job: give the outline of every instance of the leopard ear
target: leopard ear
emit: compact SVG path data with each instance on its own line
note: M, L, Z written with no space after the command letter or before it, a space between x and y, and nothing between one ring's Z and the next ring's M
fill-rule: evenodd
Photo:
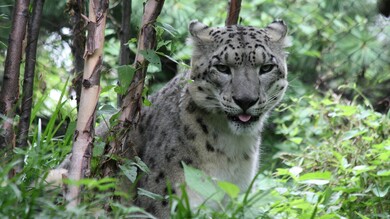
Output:
M287 34L287 26L283 20L275 20L275 21L268 25L265 29L269 38L271 42L283 42L283 41Z
M189 27L189 33L190 31L192 41L197 41L206 42L211 41L211 38L209 34L211 29L211 28L206 25L202 23L197 20L194 20L190 22Z

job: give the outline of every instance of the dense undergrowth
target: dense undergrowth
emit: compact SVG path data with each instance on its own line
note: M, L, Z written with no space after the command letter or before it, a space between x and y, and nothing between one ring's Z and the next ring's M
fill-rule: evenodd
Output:
M266 159L262 166L262 170L254 182L250 191L239 191L238 187L228 182L215 182L197 170L186 167L186 184L202 194L213 194L208 200L220 204L220 209L216 210L203 206L195 210L190 210L185 196L160 197L143 190L138 192L153 198L166 198L177 211L172 211L172 218L388 218L390 214L390 141L387 137L390 133L390 120L389 115L380 114L365 106L344 102L342 98L331 94L324 96L315 94L297 99L292 98L280 107L273 117L274 131L273 141L276 153L268 154L274 159ZM44 179L50 169L55 168L70 149L71 141L74 125L71 121L64 136L56 136L56 130L66 118L57 118L59 109L65 101L60 100L56 112L44 131L38 127L33 137L33 143L27 150L17 149L13 160L1 164L0 179L0 218L66 218L83 217L120 218L132 215L153 217L145 211L131 205L131 198L129 194L115 190L119 184L117 179L111 178L98 179L99 171L96 165L101 157L101 143L97 142L94 157L92 178L78 182L84 186L84 198L78 209L66 209L61 191L58 187L47 185ZM122 175L134 181L137 167L142 167L139 162L130 162L127 167L121 168ZM22 163L24 167L16 177L9 179L7 173L12 167ZM114 194L127 201L123 203L108 198ZM103 207L110 207L111 211L105 211Z

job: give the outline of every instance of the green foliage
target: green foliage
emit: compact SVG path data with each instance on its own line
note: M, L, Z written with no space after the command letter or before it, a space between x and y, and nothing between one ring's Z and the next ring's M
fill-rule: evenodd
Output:
M7 197L0 200L0 218L24 218L45 216L48 217L54 217L64 211L64 200L59 194L59 189L55 186L48 185L45 180L49 170L56 167L70 150L70 146L75 126L74 121L69 121L67 130L62 137L58 137L59 128L70 117L61 115L61 109L67 101L63 99L68 83L64 83L62 93L57 105L52 116L44 129L42 126L41 119L36 119L37 123L33 122L44 102L48 95L43 95L37 102L32 111L32 126L35 127L33 134L31 144L22 148L15 148L11 160L2 160L0 171L0 197ZM19 166L24 166L13 178L9 178L8 174L10 170ZM15 210L16 206L19 210Z
M276 132L283 135L287 138L276 146L287 151L279 154L288 168L277 169L277 174L284 184L289 185L283 194L284 198L278 205L285 205L278 211L283 212L295 201L300 201L306 203L316 204L317 214L324 217L329 214L339 217L356 218L360 215L370 218L385 218L389 216L390 208L389 194L390 182L389 174L390 166L390 142L388 138L390 131L390 117L382 115L364 107L353 103L346 104L336 95L333 99L330 95L323 98L312 96L293 100L293 104L284 115L274 120L277 124ZM295 215L300 215L302 211L295 211ZM306 199L302 199L302 195L306 196ZM301 139L298 143L296 139Z

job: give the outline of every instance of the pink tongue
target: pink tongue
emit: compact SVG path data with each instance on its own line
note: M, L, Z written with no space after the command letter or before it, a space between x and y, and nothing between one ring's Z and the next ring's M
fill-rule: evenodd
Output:
M238 116L238 117L241 122L246 122L250 120L251 118L251 116L249 115L242 114Z

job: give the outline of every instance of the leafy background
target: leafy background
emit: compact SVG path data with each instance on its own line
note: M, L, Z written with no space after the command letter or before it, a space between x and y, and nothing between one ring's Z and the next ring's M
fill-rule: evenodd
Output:
M390 218L390 132L389 94L390 76L390 21L377 14L376 1L298 0L249 0L242 3L240 24L263 27L276 18L282 18L287 22L292 40L288 64L290 88L283 102L270 119L263 134L264 138L261 170L250 191L238 191L236 186L227 182L216 182L191 167L186 168L187 185L212 194L219 194L211 199L217 203L228 200L227 206L217 211L203 206L196 210L190 210L186 197L160 197L141 189L139 193L153 198L168 199L177 212L172 212L172 218L385 218ZM65 10L66 1L46 1L38 53L30 145L27 149L15 149L16 156L9 160L2 160L0 167L0 198L0 217L5 218L54 217L58 218L95 217L121 218L130 215L154 217L143 210L131 205L132 193L119 191L117 178L99 178L99 161L103 153L104 144L101 139L96 139L91 178L79 182L85 186L84 199L78 209L66 209L59 189L44 182L49 170L56 167L64 158L71 148L76 116L75 103L70 92L72 60L69 44L71 33ZM150 52L149 58L153 61L148 69L147 84L144 95L156 91L178 72L188 69L191 50L185 43L189 20L197 19L209 25L223 25L226 17L226 1L215 1L211 8L209 0L173 0L166 2L157 26L159 42L157 52ZM101 122L116 110L115 92L120 93L131 79L132 68L128 66L118 66L119 43L117 34L121 8L119 0L110 2L110 18L107 25L104 64L103 87L98 114ZM13 1L5 0L0 5L0 71L3 71ZM133 1L130 48L134 55L142 12L143 1ZM126 162L121 168L123 176L136 181L138 170L148 171L140 159ZM24 170L14 178L8 178L7 171L20 162L24 162ZM124 203L109 198L114 194L128 201ZM209 179L200 187L196 187L200 179ZM103 211L102 206L111 206L112 212ZM122 87L117 85L118 78L122 83Z

